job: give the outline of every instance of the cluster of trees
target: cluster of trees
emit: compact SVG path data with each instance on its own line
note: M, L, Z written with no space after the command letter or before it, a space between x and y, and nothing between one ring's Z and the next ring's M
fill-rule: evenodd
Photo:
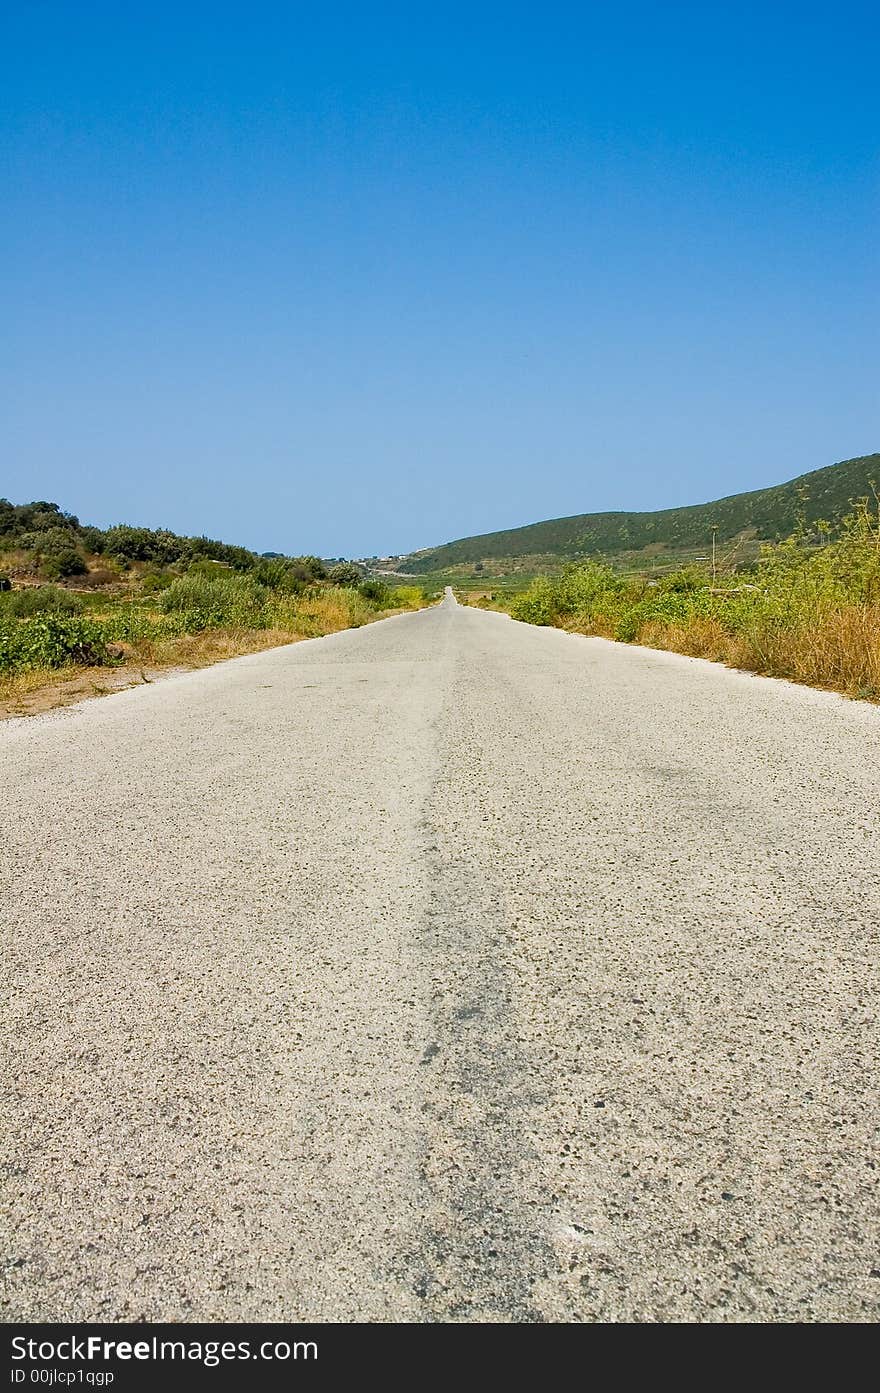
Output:
M51 579L83 574L88 570L82 551L94 541L89 535L100 530L83 527L75 515L63 512L55 503L40 501L17 506L4 499L0 499L0 545L19 549L33 554L44 575Z
M74 514L63 511L56 503L41 500L19 506L0 498L0 551L21 551L27 553L33 569L46 579L54 580L85 575L88 571L87 556L97 556L123 571L135 563L144 563L160 572L170 567L179 572L204 563L216 563L240 573L250 573L262 584L285 591L327 579L335 585L356 586L363 580L362 570L352 562L340 562L329 568L316 556L286 557L274 553L260 556L246 548L203 537L182 536L171 531L120 524L104 529L82 524Z
M18 506L0 498L0 546L7 550L13 548L31 553L44 574L56 577L83 574L87 571L85 556L89 553L107 557L125 566L135 561L150 562L160 567L206 559L217 561L241 570L249 569L257 558L249 550L203 537L184 537L167 530L120 525L104 529L82 524L74 514L65 512L55 503L42 500Z

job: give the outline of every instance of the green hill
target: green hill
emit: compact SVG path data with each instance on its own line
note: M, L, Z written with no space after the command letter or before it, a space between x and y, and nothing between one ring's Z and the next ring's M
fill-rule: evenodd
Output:
M759 540L774 540L791 534L802 515L808 523L823 519L833 523L849 510L851 500L869 493L872 480L880 486L880 453L839 462L770 488L733 495L713 502L651 512L622 512L588 513L458 540L403 558L398 570L411 573L439 572L483 562L524 557L574 558L598 554L609 556L637 552L649 547L677 551L709 545L714 526L720 543L727 542L745 533Z

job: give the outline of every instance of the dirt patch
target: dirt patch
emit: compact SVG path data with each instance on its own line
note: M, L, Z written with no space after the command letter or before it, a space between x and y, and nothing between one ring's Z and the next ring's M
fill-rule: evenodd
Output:
M179 667L144 669L127 665L116 667L92 667L60 670L48 678L39 673L28 673L27 679L40 679L37 686L22 679L4 683L0 691L0 719L35 715L93 697L104 695L167 676L187 669Z

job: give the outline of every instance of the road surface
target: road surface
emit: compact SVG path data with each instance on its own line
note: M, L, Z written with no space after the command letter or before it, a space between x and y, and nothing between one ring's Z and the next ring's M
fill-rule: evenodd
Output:
M0 728L5 1001L4 1308L6 1319L721 1320L870 1320L879 1314L877 925L880 920L880 709L692 660L516 624L504 616L457 607L450 595L438 608L257 655Z

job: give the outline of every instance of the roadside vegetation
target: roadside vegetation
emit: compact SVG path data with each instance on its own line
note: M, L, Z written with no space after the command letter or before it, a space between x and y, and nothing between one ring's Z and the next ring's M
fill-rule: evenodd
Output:
M515 597L498 591L474 602L507 610L516 619L707 658L763 674L834 689L855 697L880 701L880 499L875 493L858 501L837 525L802 519L788 540L764 547L758 560L746 566L735 559L677 569L662 575L627 575L600 560L570 565L557 576L538 577Z
M234 655L365 624L387 612L422 607L428 598L422 586L390 587L367 576L351 561L327 566L316 557L263 556L205 538L185 538L169 532L123 526L103 530L87 527L49 502L17 506L0 499L0 700L15 708L15 699L83 669L130 669L141 674L170 666L199 666Z

